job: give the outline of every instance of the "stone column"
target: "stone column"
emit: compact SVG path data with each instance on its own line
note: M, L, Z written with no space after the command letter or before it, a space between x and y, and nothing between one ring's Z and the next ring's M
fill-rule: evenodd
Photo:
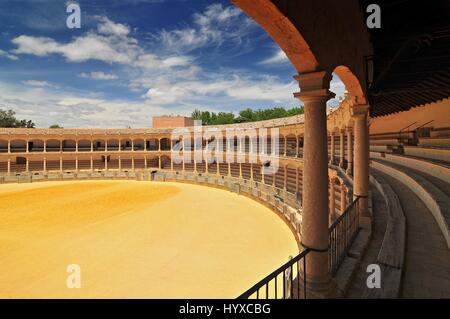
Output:
M78 152L78 140L74 141L76 142L76 146L75 144L76 147L76 150L74 151Z
M284 156L287 156L287 138L288 137L284 136Z
M26 172L29 172L29 160L30 159L26 158Z
M77 173L78 171L78 157L76 157L75 160L75 166Z
M93 152L93 140L91 140L91 152Z
M118 160L119 171L121 171L121 155L120 157L119 155Z
M161 169L162 167L161 156L158 156L158 168Z
M104 168L107 172L108 168L107 155L103 156L105 157L104 164Z
M131 160L132 158L132 171L136 170L135 169L134 160L134 156L132 156Z
M296 158L300 157L299 156L299 139L297 134L296 136Z
M328 165L326 109L326 103L332 96L329 90L329 84L331 80L331 74L324 71L301 74L296 77L300 84L301 92L293 95L304 102L304 122L303 189L302 238L302 246L312 250L306 258L307 270L308 289L320 295L327 294L330 290L331 276L328 269L329 231L328 182Z
M62 173L63 169L63 161L61 156L60 158L60 173Z
M29 151L29 140L26 140L26 153L30 152Z
M12 141L8 140L8 153L11 153L11 142Z
M46 140L43 141L44 145L43 143L44 150L44 153L47 152L46 147Z
M220 175L220 169L219 162L220 161L216 160L216 171L217 175Z
M92 173L93 171L93 158L94 157L90 156L90 169Z
M340 192L341 190L340 196L340 200L341 206L340 210L342 215L345 211L347 206L346 193L347 195L347 189L344 183L342 181L341 183L341 187Z
M132 138L131 143L132 150L130 151L134 151L134 141Z
M286 192L287 188L287 166L284 166L284 189Z
M105 142L105 151L108 151L108 143L106 139Z
M334 136L334 132L331 132L330 137L330 160L329 164L331 165L334 164L335 149Z
M354 156L354 184L353 188L354 198L360 197L358 205L360 216L364 218L369 217L368 212L368 200L369 178L369 142L367 118L368 118L368 105L354 105L352 109L354 122L355 145Z
M7 168L7 172L9 176L11 172L11 161L8 157Z
M253 163L250 163L250 179L253 183L254 180L253 173Z
M330 185L329 189L330 193L329 200L329 210L330 208L329 215L329 224L330 226L333 222L335 218L335 188L334 190L335 179L336 178L332 177L329 184Z
M353 146L352 129L351 127L347 127L347 165L346 174L351 176L352 174L353 176Z
M342 168L344 167L345 151L345 143L344 134L345 132L343 128L340 132L340 158L339 167Z
M118 142L119 140L119 145L118 150L121 151L122 150L121 145L121 141L119 138Z
M46 159L44 156L43 161L43 169L44 173L45 173L47 169L46 168L47 164L46 166L47 162L46 164Z

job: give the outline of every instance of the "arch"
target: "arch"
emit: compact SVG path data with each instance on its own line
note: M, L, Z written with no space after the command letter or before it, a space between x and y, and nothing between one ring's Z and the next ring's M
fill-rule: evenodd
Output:
M78 151L81 152L90 152L91 150L91 140L85 139L81 139L77 141L78 145Z
M309 45L294 25L277 7L272 1L268 0L253 1L243 0L232 0L232 2L258 23L273 39L285 53L288 58L299 73L313 72L317 69L319 64Z
M106 144L104 139L94 139L93 142L93 151L105 151Z
M76 150L76 146L77 142L75 140L69 139L67 140L62 140L62 150L65 151L74 151Z
M171 149L171 143L170 138L162 138L162 140L161 138L159 142L160 144L160 150L165 151L170 151Z
M61 141L56 139L49 139L47 140L46 141L46 147L45 151L48 152L60 152L61 146Z
M119 140L115 138L113 139L108 139L107 142L107 151L118 151L119 149Z
M354 98L357 104L366 104L367 100L359 80L351 70L347 66L342 65L335 67L334 71L343 82L347 91L352 98Z
M140 138L133 140L133 150L136 151L140 151L144 150L145 146L145 144L144 139Z
M159 143L160 143L158 139L156 138L150 138L146 140L146 150L149 151L157 151L159 148Z
M26 152L27 142L26 140L20 139L15 139L10 141L10 148L11 152Z
M130 138L125 138L120 140L121 148L122 151L128 151L132 150L132 142Z
M29 152L43 152L44 150L44 141L41 139L30 139L28 142L28 146Z
M6 140L0 140L0 153L7 153L8 151L8 141Z

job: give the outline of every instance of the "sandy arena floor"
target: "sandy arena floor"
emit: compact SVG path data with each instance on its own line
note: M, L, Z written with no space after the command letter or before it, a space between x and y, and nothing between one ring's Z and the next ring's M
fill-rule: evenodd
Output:
M235 297L286 261L289 255L295 255L298 250L294 237L285 223L269 209L251 199L223 190L187 184L126 181L76 181L0 185L0 298L192 298ZM67 289L66 280L70 274L66 271L68 264L78 264L81 268L81 289Z

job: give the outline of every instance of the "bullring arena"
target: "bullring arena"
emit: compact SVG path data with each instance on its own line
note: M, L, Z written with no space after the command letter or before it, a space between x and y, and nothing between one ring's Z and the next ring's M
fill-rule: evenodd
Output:
M368 29L362 16L369 1L334 1L232 0L235 4L260 25L282 49L298 73L295 78L301 91L293 94L304 104L304 115L265 121L204 127L121 129L40 129L0 128L0 258L0 296L10 298L74 297L207 298L450 298L450 58L450 8L447 1L435 1L431 7L413 5L410 1L392 3L383 10L383 29ZM333 73L342 80L347 92L337 108L329 109L326 103L334 96L329 90ZM81 288L67 289L67 265L78 264L81 270ZM405 28L410 22L414 20L415 28Z
M244 124L237 124L214 127L217 136L225 136L231 129L237 136L221 140L226 152L217 152L219 143L213 136L199 141L174 138L171 129L1 129L1 185L0 189L2 260L1 271L2 297L168 297L235 297L269 273L299 253L302 240L304 152L304 116ZM354 199L354 173L358 166L355 141L355 122L350 99L345 99L339 108L328 115L328 185L329 201L327 223L330 228L330 244L337 249L329 252L329 268L335 281L346 286L346 295L361 288L350 286L357 278L364 249L379 258L403 258L403 279L393 280L397 294L408 291L403 283L423 285L423 278L415 283L412 258L408 253L409 245L414 245L415 238L407 237L406 219L409 213L427 213L427 228L433 231L441 252L436 272L445 278L450 262L447 210L449 163L446 124L449 100L371 122L374 130L390 125L395 128L400 117L421 115L434 117L434 123L443 127L429 128L430 137L420 137L416 146L404 145L403 154L394 151L400 142L394 133L376 131L370 137L370 190L367 202L370 219L379 224L375 234L358 210L359 198ZM65 287L65 266L72 263L80 264L83 270L83 289L72 290ZM269 132L277 128L278 141L274 142L270 135L260 140L251 134L259 130ZM279 167L275 174L264 173L263 166L276 161ZM186 149L190 147L180 164L172 160ZM403 227L392 224L401 212ZM448 296L444 282L436 293ZM291 269L294 274L303 270L301 263ZM352 281L341 273L353 271ZM199 152L205 156L200 162L194 160ZM284 293L280 283L277 289L278 298ZM195 128L187 127L184 134L188 136ZM413 136L416 132L406 131L401 136ZM411 228L415 222L422 224L423 220L410 220ZM403 174L416 177L408 181ZM410 203L411 197L420 203ZM393 233L389 227L399 227ZM436 276L428 273L420 276Z

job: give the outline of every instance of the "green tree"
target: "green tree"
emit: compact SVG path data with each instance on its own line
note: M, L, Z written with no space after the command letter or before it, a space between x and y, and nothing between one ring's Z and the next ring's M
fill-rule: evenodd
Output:
M288 109L281 107L273 107L264 109L252 110L251 108L247 108L239 112L239 116L236 117L234 113L230 112L220 112L218 113L206 111L201 111L196 109L192 112L191 117L195 120L202 120L202 125L215 125L224 124L241 123L250 122L280 118L302 114L304 111L303 107L296 107Z
M15 115L16 113L12 110L6 110L0 109L0 127L15 128L35 128L35 124L30 120L22 119L23 120L18 120Z
M62 129L63 127L58 124L54 124L48 127L51 129Z

